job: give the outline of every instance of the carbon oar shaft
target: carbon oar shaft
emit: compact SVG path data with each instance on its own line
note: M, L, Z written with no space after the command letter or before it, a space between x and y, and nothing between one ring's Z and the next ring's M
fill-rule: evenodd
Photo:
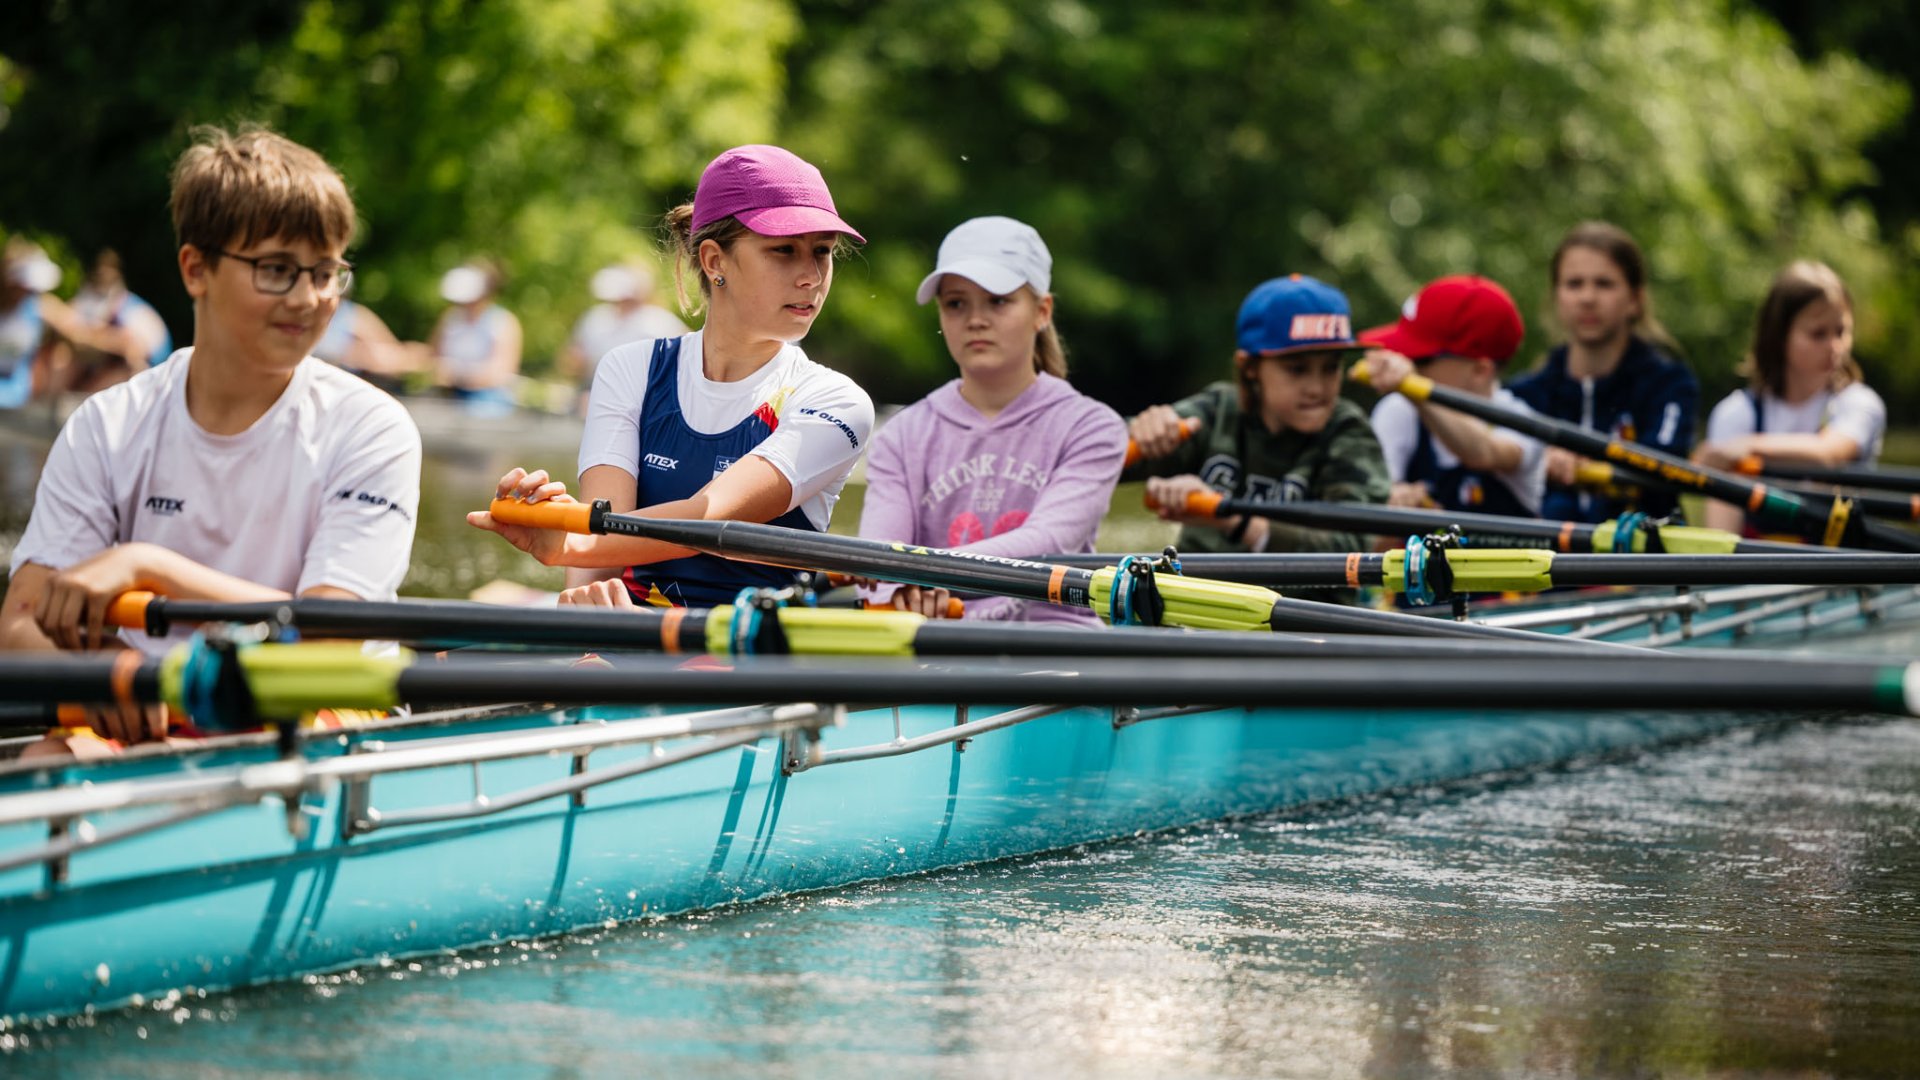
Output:
M109 621L158 635L182 625L270 621L292 625L306 637L380 639L430 647L500 645L584 650L635 650L673 653L732 652L728 623L735 609L519 609L457 601L352 601L320 599L241 604L184 601L131 592L115 603ZM1438 637L1416 643L1401 637L1339 637L1323 639L1284 635L1138 627L1119 632L1103 628L928 620L916 614L790 607L776 611L787 647L796 654L833 655L1000 656L1095 655L1171 659L1207 657L1276 658L1324 656L1536 656L1591 653L1589 644L1536 634L1480 643ZM1378 624L1364 618L1353 625L1360 631L1376 629Z
M1822 506L1796 494L1712 469L1633 443L1600 435L1570 423L1508 408L1483 397L1439 385L1423 375L1410 374L1398 391L1413 401L1429 401L1532 436L1548 444L1631 469L1646 476L1647 481L1673 491L1693 491L1743 508L1758 519L1828 546L1868 547L1878 550L1920 552L1920 537L1889 527L1836 501ZM1365 361L1355 367L1354 378L1366 382Z
M1454 569L1454 592L1530 592L1568 586L1760 585L1857 586L1920 584L1920 556L1891 553L1846 552L1731 555L1653 555L1561 554L1524 548L1509 552L1475 547L1451 550L1447 556ZM1180 557L1184 568L1197 575L1276 588L1345 588L1382 585L1398 591L1405 585L1403 550L1384 553L1326 554L1317 553L1199 554ZM1084 565L1120 555L1047 556L1074 565Z
M1735 470L1750 477L1761 475L1836 486L1920 494L1920 469L1885 466L1823 466L1806 463L1772 460L1760 455L1751 455L1741 460Z
M610 513L604 501L591 505L495 499L488 511L499 521L583 533L626 535L664 542L728 558L793 568L835 571L919 585L981 591L1072 606L1084 606L1104 615L1120 576L1112 569L1092 571L1068 566L795 530L748 522L663 519ZM1533 634L1391 612L1363 611L1283 598L1257 587L1164 575L1159 586L1166 598L1167 623L1201 628L1278 630L1538 640ZM1619 647L1591 641L1593 648Z
M1057 658L1040 662L869 660L763 657L721 668L685 665L670 657L628 656L609 667L562 668L456 658L427 664L365 656L338 646L254 645L235 660L253 696L280 715L321 708L391 708L405 701L420 706L518 701L534 696L556 705L612 703L705 704L794 701L855 705L911 703L1149 705L1349 708L1362 710L1519 708L1581 712L1605 709L1842 710L1911 713L1920 693L1919 665L1824 657L1805 662L1782 659L1559 657L1549 666L1533 660L1492 660L1468 665L1452 658L1378 660L1194 660L1166 669L1114 658ZM25 657L0 655L0 684L15 701L115 700L114 661L94 656ZM173 696L182 657L143 662L127 685L139 701Z
M1768 490L1784 491L1815 504L1827 503L1838 497L1848 499L1854 511L1885 519L1906 522L1920 521L1920 495L1899 495L1868 490L1849 484L1841 484L1823 489L1808 484L1776 479ZM1613 486L1625 485L1643 487L1658 483L1651 475L1624 465L1617 466L1594 462L1588 474Z
M1411 533L1441 531L1457 525L1470 545L1481 548L1537 548L1569 553L1611 553L1617 549L1617 536L1635 550L1646 550L1655 533L1665 551L1693 553L1800 553L1824 551L1798 544L1743 539L1732 533L1692 526L1643 525L1621 537L1617 522L1587 523L1520 518L1447 510L1394 507L1371 504L1335 503L1309 501L1270 503L1224 498L1213 504L1204 496L1189 500L1189 511L1223 517L1253 515L1310 528L1358 532L1402 540Z

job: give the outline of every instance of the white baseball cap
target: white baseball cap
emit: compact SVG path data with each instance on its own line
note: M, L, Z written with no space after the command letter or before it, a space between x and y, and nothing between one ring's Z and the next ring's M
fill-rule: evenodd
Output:
M59 267L43 253L34 251L30 256L8 265L7 278L11 283L31 293L45 293L57 287L63 277Z
M1051 255L1037 231L1020 221L1000 216L972 218L953 229L942 242L938 253L937 268L923 279L916 292L917 303L925 305L935 297L942 277L949 274L960 276L996 295L1006 296L1026 284L1042 297L1050 291Z
M454 304L467 304L476 302L487 294L489 283L486 273L477 267L463 265L447 271L441 280L440 293L444 300Z
M617 264L596 271L590 282L590 292L596 300L606 303L615 303L631 299L651 291L653 283L650 275L638 268Z

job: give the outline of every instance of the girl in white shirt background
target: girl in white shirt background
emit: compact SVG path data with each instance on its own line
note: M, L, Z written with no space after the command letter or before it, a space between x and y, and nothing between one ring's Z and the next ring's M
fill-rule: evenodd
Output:
M1881 397L1865 384L1862 371L1852 354L1854 315L1852 297L1838 274L1820 262L1797 261L1778 273L1757 316L1752 346L1743 371L1752 383L1722 400L1709 416L1705 443L1694 452L1697 462L1729 470L1748 457L1818 465L1872 464L1879 455L1886 428L1886 409ZM1722 529L1741 530L1745 517L1738 507L1709 501L1706 524Z

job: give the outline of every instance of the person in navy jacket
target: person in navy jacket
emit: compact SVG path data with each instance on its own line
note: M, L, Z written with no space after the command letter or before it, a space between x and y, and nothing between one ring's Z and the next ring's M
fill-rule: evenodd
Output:
M1555 311L1568 340L1552 350L1541 368L1509 385L1512 392L1536 412L1683 458L1692 447L1699 392L1693 371L1670 354L1677 349L1653 315L1643 252L1627 232L1605 222L1587 222L1574 227L1559 244L1551 264ZM1544 518L1598 522L1635 509L1656 517L1672 514L1678 503L1672 494L1653 490L1620 494L1583 490L1573 486L1579 455L1549 447L1547 458L1548 490L1540 512Z

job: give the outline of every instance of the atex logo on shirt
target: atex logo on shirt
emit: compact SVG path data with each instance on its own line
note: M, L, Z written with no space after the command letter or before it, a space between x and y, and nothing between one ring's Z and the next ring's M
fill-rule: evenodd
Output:
M159 516L171 516L176 515L184 509L184 499L155 496L148 496L144 502L143 508Z
M679 463L677 459L672 458L656 453L648 453L643 457L645 467L666 471L673 471L677 469Z

